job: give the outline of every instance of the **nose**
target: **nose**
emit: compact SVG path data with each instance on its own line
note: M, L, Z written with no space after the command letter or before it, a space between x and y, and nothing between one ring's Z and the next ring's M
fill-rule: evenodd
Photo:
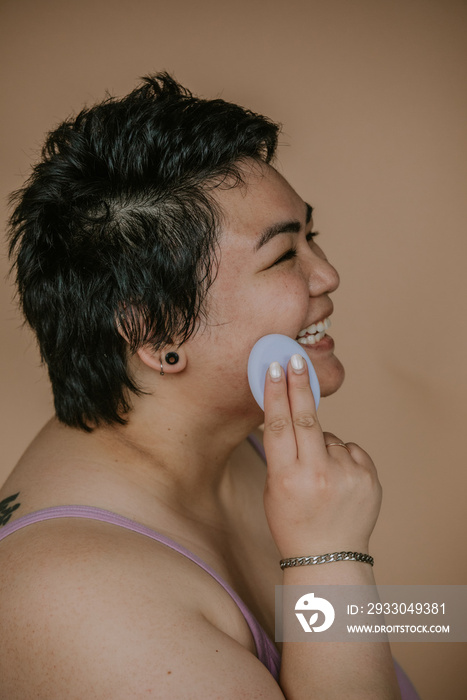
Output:
M309 263L309 282L310 296L318 296L335 291L339 287L340 279L337 270L327 259L324 253L318 246L314 246L315 250L311 252Z

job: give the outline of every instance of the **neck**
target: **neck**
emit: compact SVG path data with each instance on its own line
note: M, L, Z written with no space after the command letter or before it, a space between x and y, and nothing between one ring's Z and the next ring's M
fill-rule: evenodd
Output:
M243 407L232 407L227 411L214 403L212 396L202 396L195 391L187 391L186 382L180 382L176 376L163 377L169 381L158 387L157 396L153 393L139 397L135 402L126 425L101 428L95 432L105 449L118 458L119 468L127 471L133 483L137 481L146 492L171 493L173 498L183 501L192 500L194 492L198 503L207 502L227 488L231 482L231 456L240 443L262 422L262 414L257 409L248 414Z
M264 470L252 470L251 448L243 445L245 438L262 422L263 414L255 403L247 386L220 396L220 383L205 377L204 386L189 386L192 377L176 375L163 376L153 391L148 382L140 384L148 392L136 397L126 425L103 425L88 433L65 426L54 419L45 426L20 461L18 473L29 474L35 479L40 465L43 488L37 500L38 507L66 504L87 504L118 512L154 528L176 533L191 532L195 524L215 527L229 520L233 522L251 495L251 479L264 479ZM48 484L54 484L52 497L47 493Z

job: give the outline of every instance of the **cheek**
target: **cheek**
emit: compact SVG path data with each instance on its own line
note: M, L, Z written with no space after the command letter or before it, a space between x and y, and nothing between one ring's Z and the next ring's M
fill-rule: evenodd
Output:
M270 322L279 328L277 332L288 334L287 328L293 334L308 315L310 300L308 286L305 280L300 276L285 275L276 275L262 292L261 297L258 301L258 308L268 309Z
M298 293L293 293L290 288L286 289L280 286L272 287L267 293L264 289L250 295L242 295L239 301L235 323L237 331L243 335L250 334L255 343L261 336L272 333L278 333L288 335L295 335L307 313L307 304L303 302L303 296Z
M209 313L212 324L211 328L223 344L227 335L232 348L238 347L238 343L253 345L261 336L271 333L279 333L294 336L309 315L309 295L308 282L299 271L295 274L289 270L268 270L253 276L245 276L243 268L231 266L227 273L219 274L213 286Z

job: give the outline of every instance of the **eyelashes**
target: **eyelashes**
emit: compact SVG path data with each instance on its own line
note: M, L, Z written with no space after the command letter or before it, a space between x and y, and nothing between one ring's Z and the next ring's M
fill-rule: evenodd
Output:
M288 250L285 254L274 263L274 265L276 265L289 260L295 258L297 254L297 250L295 248L291 248L293 249Z
M273 266L292 259L297 256L297 248L291 248L273 264ZM318 230L307 234L306 238L309 243L313 239L319 234Z

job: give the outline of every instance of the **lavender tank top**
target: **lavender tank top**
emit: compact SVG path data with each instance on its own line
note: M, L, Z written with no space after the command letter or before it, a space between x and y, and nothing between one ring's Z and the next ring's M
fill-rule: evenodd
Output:
M0 531L0 541L17 531L29 525L48 520L59 518L85 518L113 524L143 535L159 542L186 557L205 571L217 581L238 606L250 630L255 643L258 658L270 672L277 681L279 680L280 658L278 650L262 627L245 604L228 583L221 578L213 569L197 556L184 547L167 537L149 528L123 516L95 507L70 505L51 507L24 516L3 527ZM400 666L395 661L395 667L401 691L402 700L420 700L412 684ZM249 435L248 439L260 455L266 462L264 448L254 435Z

